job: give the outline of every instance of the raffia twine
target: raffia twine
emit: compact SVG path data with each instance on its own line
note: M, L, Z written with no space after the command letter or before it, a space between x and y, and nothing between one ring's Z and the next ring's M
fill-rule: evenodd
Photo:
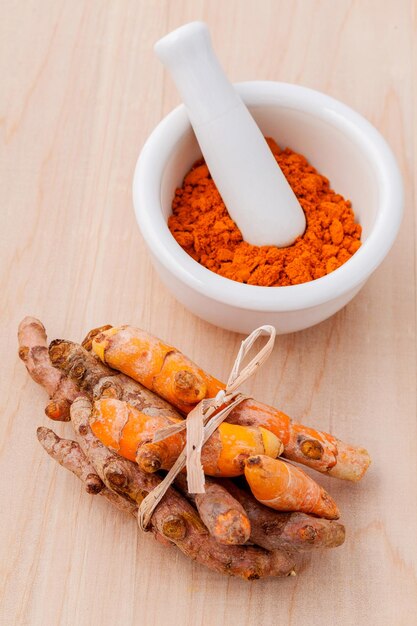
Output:
M235 407L250 396L240 393L237 389L258 370L268 358L273 350L276 334L275 328L270 325L265 325L256 329L242 342L231 372L225 389L220 391L214 398L204 399L198 403L183 422L158 430L153 439L154 442L160 441L174 434L186 429L186 445L173 466L159 485L144 498L138 510L138 523L142 530L146 530L155 509L179 473L186 466L188 490L190 494L205 493L205 477L201 461L201 451L204 444ZM269 335L268 341L246 366L240 372L241 364L256 341L261 335Z

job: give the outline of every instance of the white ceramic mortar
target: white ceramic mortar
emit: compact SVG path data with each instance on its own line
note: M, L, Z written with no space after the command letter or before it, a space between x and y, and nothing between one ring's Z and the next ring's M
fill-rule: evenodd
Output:
M351 200L355 215L363 230L361 248L342 266L327 276L304 284L285 287L261 287L242 284L217 275L193 260L177 243L166 225L176 187L181 186L184 176L201 154L183 104L161 121L147 141L137 162L133 185L133 197L137 220L155 267L166 286L184 306L200 317L218 326L241 333L248 333L261 324L274 324L278 333L289 333L309 327L324 320L342 308L353 298L386 256L396 237L402 216L403 195L401 176L392 152L378 131L360 115L342 103L321 93L302 87L283 83L256 81L237 84L236 88L265 135L273 137L281 147L288 147L305 155L317 170L329 178L333 189Z

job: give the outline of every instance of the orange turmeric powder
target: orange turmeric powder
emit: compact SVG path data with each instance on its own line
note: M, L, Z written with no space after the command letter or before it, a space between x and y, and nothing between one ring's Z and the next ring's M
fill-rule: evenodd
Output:
M290 247L280 248L273 246L256 246L244 241L241 232L230 217L206 165L203 159L196 162L185 177L182 187L176 190L172 206L173 214L169 219L168 226L179 245L200 264L226 278L251 285L268 286L284 286L300 284L325 276L346 262L360 247L361 227L355 220L350 201L346 200L330 188L329 181L312 167L304 156L289 149L281 150L273 139L266 138L270 148L305 212L307 225L305 232Z

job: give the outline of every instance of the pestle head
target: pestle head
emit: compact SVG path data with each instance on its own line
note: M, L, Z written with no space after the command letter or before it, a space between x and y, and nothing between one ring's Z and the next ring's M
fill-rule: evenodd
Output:
M275 245L279 247L290 246L304 231L306 226L305 215L295 195L279 167L254 119L226 76L213 50L207 26L202 22L191 22L170 33L155 44L155 52L170 72L184 103L198 142L213 179L225 203L231 217L239 227L245 240L254 245Z

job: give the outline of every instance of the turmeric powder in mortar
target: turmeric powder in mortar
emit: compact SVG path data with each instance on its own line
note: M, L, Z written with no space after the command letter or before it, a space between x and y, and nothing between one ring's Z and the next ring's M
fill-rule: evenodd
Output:
M210 270L232 280L257 286L284 286L300 284L325 276L346 262L360 247L361 227L355 220L350 201L346 200L330 188L329 181L312 167L304 156L289 149L281 150L273 139L267 138L268 143L277 161L305 212L307 225L305 232L291 246L284 248L273 246L256 246L244 241L241 232L231 218L203 160L197 161L185 177L182 187L176 190L172 206L173 213L168 222L169 229L178 243L191 257Z

